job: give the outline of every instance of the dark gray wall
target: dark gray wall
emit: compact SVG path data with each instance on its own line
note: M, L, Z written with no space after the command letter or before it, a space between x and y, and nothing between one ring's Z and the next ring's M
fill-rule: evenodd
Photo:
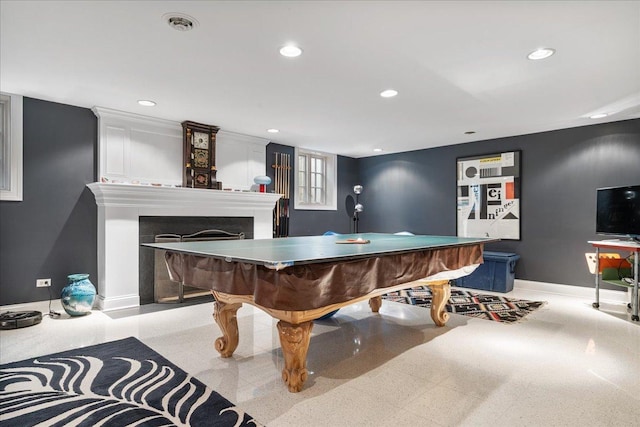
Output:
M95 165L97 141L97 120L92 110L28 98L24 98L23 115L23 147L24 153L23 202L0 202L0 305L45 300L49 298L48 288L35 288L36 278L52 278L52 298L57 299L66 283L67 275L75 273L89 273L97 284L97 210L93 194L84 186L95 180Z
M290 182L292 187L290 217L290 236L320 235L327 231L334 231L340 233L349 233L352 226L352 216L354 203L353 186L359 183L358 164L357 159L341 156L337 156L338 180L337 211L293 210L295 195L293 184L293 175ZM275 170L271 167L274 163L274 152L291 154L292 167L294 163L294 147L271 143L267 147L267 163L268 175L273 179ZM267 191L272 192L274 187L273 183L267 187Z
M360 231L394 232L404 230L426 234L456 235L456 158L468 156L515 150L522 151L521 199L521 241L503 241L489 245L487 249L517 253L522 256L516 267L516 278L528 280L593 287L593 277L588 274L584 253L594 251L586 241L604 238L595 234L595 203L596 189L600 187L640 184L640 119L471 143L398 154L359 159L360 176L366 190L361 197L366 211L361 218Z
M454 146L360 159L338 156L338 211L291 211L290 236L321 234L328 230L345 233L352 229L353 185L364 184L364 191L360 199L365 208L360 220L360 231L396 232L402 230L428 234L455 234L456 220L455 162L457 157L512 150L522 150L522 240L495 243L488 249L520 253L522 257L517 266L516 278L591 287L593 280L586 268L584 253L592 250L585 241L603 237L595 235L595 188L640 183L640 119L627 121L478 142ZM96 179L97 119L89 109L24 98L24 202L0 202L0 305L49 299L47 288L35 288L36 278L53 278L53 298L58 298L68 274L85 272L97 279L97 211L93 195L84 185ZM267 172L273 177L272 165L275 151L293 153L293 148L272 143L267 146Z

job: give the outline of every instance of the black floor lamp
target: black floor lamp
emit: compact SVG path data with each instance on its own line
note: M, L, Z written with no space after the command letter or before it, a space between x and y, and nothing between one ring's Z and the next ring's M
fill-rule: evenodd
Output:
M362 192L363 190L363 186L361 185L355 185L353 189L354 192L356 196L356 203L354 207L353 219L354 225L354 233L358 233L359 213L363 212L363 205L359 203L359 196Z

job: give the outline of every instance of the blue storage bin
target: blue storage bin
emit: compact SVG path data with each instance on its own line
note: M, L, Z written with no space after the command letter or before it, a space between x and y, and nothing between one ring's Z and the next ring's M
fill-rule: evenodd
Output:
M485 251L483 255L484 263L479 266L472 274L455 280L455 286L484 290L498 292L509 292L513 290L516 263L520 256L514 253L493 252Z

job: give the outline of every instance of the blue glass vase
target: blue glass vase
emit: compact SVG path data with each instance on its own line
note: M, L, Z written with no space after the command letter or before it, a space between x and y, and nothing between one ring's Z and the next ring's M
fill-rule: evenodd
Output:
M89 279L89 274L72 274L67 277L68 281L68 285L62 289L61 300L64 310L71 316L80 316L85 315L91 312L96 296L96 289Z

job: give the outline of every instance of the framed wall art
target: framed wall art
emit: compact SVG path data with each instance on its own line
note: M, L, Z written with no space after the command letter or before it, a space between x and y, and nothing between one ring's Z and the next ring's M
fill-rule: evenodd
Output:
M461 237L490 237L508 240L520 240L520 220L521 216L520 201L521 151L508 151L499 153L461 158L457 158L457 235Z

